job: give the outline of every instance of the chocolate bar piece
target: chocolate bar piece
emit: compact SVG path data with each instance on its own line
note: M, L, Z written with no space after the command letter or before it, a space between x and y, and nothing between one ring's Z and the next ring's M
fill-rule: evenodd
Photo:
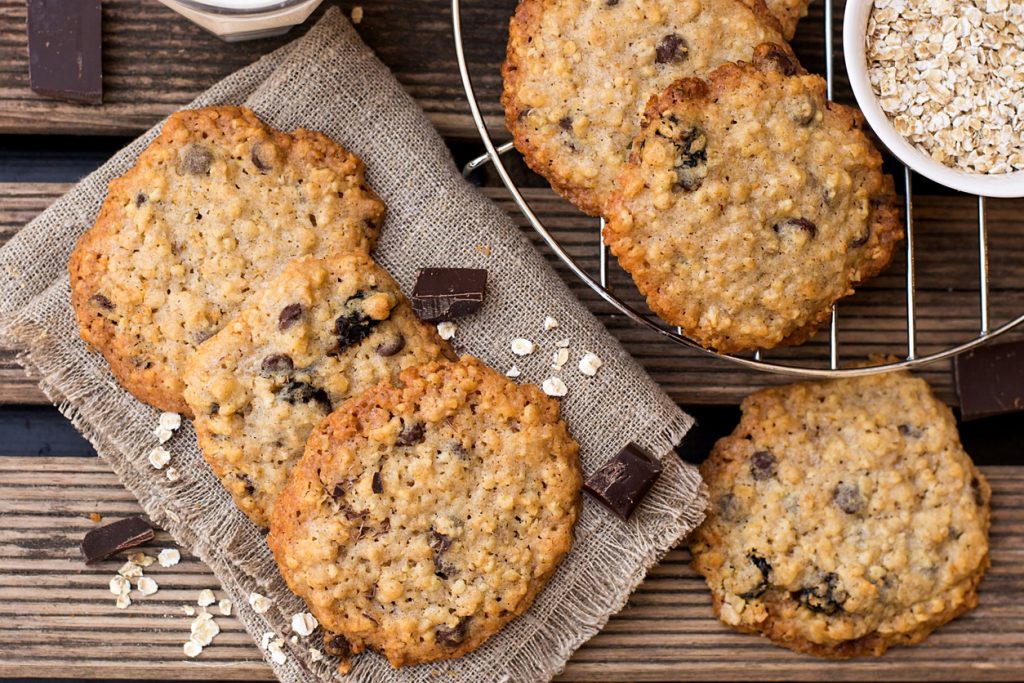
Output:
M81 544L81 551L87 565L96 562L116 553L142 544L154 538L154 529L143 519L137 516L120 520L89 531L84 538Z
M1024 410L1024 341L999 344L986 344L954 357L954 378L960 405L962 419L966 421L991 416L1016 412Z
M662 470L660 462L648 452L634 443L629 443L611 460L589 477L584 484L584 489L613 512L625 521L646 495L656 481Z
M32 91L47 97L89 104L102 104L101 34L101 0L28 0L27 13L30 83Z
M430 322L447 321L476 312L482 305L486 289L487 271L482 269L462 268L423 268L418 273L412 297L413 307L419 319Z

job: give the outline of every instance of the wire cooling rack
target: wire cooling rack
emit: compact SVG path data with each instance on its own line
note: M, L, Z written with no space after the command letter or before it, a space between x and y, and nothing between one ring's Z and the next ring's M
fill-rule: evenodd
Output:
M485 154L469 162L463 169L464 176L488 163L492 165L530 225L572 272L602 298L634 322L673 342L748 368L792 376L818 378L865 375L916 367L955 356L1010 330L1024 321L1024 314L994 328L989 327L989 302L988 248L985 197L977 196L977 249L979 284L979 319L977 336L965 342L928 354L918 355L915 313L915 276L912 171L904 166L905 196L905 306L906 344L903 359L869 367L839 368L838 306L833 304L829 328L828 357L823 359L769 360L760 349L750 357L719 354L702 346L682 333L681 328L668 326L661 320L636 310L610 290L608 284L608 250L601 238L604 220L595 220L595 241L599 254L599 269L596 279L575 261L545 227L525 199L500 158L514 148L511 142L495 146L480 110L465 57L459 0L452 0L452 18L457 60L472 116L486 150ZM833 0L824 0L824 39L827 97L833 99L834 69L833 29L834 31Z

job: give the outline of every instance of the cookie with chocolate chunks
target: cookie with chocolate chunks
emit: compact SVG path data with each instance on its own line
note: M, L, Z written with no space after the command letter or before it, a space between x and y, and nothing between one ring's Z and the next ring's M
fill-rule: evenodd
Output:
M571 547L573 528L580 509L581 474L577 446L560 415L559 403L532 385L518 385L467 355L457 362L435 362L404 371L396 382L386 381L338 407L310 436L304 455L273 510L268 541L285 579L336 643L339 655L357 654L368 648L380 652L396 667L462 656L474 649L531 605Z
M757 47L752 63L729 64L714 71L707 79L682 78L649 102L627 169L619 176L617 192L608 211L604 239L658 316L704 346L726 354L803 343L830 317L832 304L887 266L902 232L892 178L882 173L882 157L861 129L862 116L853 109L827 101L824 79L804 73L785 47L767 44Z
M205 458L239 506L257 525L267 526L272 504L302 454L307 436L322 419L345 400L407 368L452 354L449 346L438 337L435 328L416 319L409 304L392 278L362 251L319 259L307 257L293 261L274 279L267 283L223 329L197 348L184 373L185 397L195 416L194 425Z
M989 564L990 488L961 446L951 410L936 398L925 381L902 371L867 377L797 384L758 391L743 401L741 421L733 434L720 440L701 468L712 501L705 520L689 539L695 567L706 578L719 619L740 631L763 634L777 643L797 651L835 658L882 654L889 646L918 644L934 630L977 604L977 588Z
M384 204L366 185L362 161L322 134L301 129L287 134L270 128L246 108L222 106L174 113L164 124L161 133L139 156L134 166L109 184L108 195L92 227L80 239L69 262L72 300L82 338L105 356L117 380L138 399L159 409L191 415L182 395L184 364L201 342L218 331L245 304L248 297L292 259L306 255L322 257L338 252L373 248L384 217Z

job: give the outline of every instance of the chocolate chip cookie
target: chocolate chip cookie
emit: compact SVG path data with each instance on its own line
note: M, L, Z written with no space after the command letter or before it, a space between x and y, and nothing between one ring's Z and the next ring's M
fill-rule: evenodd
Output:
M533 385L517 385L469 356L457 362L437 362L404 371L397 383L386 382L337 408L311 435L304 455L274 507L268 541L288 586L301 597L326 631L330 651L343 658L343 671L349 667L348 656L370 648L386 656L395 667L466 655L530 606L571 546L572 530L580 508L581 473L577 446L560 417L558 403Z
M530 167L547 178L554 188L582 210L595 215L603 212L616 178L625 163L647 99L680 77L705 75L725 62L750 58L753 48L763 42L780 42L784 39L777 22L760 0L630 0L521 0L511 24L506 60L503 66L504 89L502 98L507 126Z
M802 343L829 317L832 303L853 292L853 286L880 272L888 263L902 231L891 177L882 174L882 157L861 130L862 116L853 109L826 101L824 79L804 73L782 48L766 44L758 47L753 62L723 65L706 80L683 78L650 102L628 168L620 175L603 238L659 316L705 346L726 353Z
M373 247L384 215L384 205L366 185L362 161L320 133L305 130L283 133L269 128L247 109L226 106L178 112L168 119L161 132L126 174L110 183L108 195L92 228L81 237L69 263L73 302L82 338L104 355L121 384L141 400L163 410L187 413L181 376L185 361L199 343L218 331L257 288L293 258Z
M793 38L799 21L807 15L809 6L812 0L763 0L769 11L778 21L781 26L783 36L787 41ZM753 5L749 1L747 5Z
M689 540L695 568L706 577L719 619L740 631L763 634L791 650L832 657L880 655L890 646L920 643L931 631L977 605L976 590L988 566L989 486L962 448L951 410L935 398L925 381L901 372L860 378L797 384L755 392L742 403L742 420L732 435L720 440L700 470L710 489L711 505L706 519Z
M265 285L223 329L202 344L186 366L184 396L194 414L194 426L206 460L239 506L258 526L268 526L268 516L295 463L301 458L308 435L335 406L409 367L451 355L450 347L438 337L434 327L418 321L395 281L365 253L357 252L320 259L305 257L289 263L277 277Z

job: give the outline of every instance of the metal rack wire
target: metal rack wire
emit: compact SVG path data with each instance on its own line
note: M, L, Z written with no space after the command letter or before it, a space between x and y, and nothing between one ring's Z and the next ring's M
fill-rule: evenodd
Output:
M902 360L869 367L839 368L838 307L833 304L829 330L829 348L827 367L806 366L788 362L767 360L760 349L751 358L720 354L705 348L683 334L681 328L672 328L656 318L640 312L614 294L608 287L608 250L601 238L603 219L595 225L599 254L599 268L596 280L571 257L548 231L524 198L500 157L514 148L511 142L495 147L480 110L466 61L461 24L461 0L452 0L452 20L458 65L472 116L486 150L485 154L467 163L462 172L466 175L490 163L533 229L574 274L602 298L634 322L673 342L748 368L791 376L817 378L869 375L893 370L912 368L955 356L1004 333L1024 322L1024 314L994 328L990 327L987 229L984 197L977 197L979 292L979 336L965 342L927 355L918 355L915 312L915 279L912 171L904 166L905 193L906 329L906 352ZM832 100L834 80L833 0L824 0L824 42L826 61L827 97Z

